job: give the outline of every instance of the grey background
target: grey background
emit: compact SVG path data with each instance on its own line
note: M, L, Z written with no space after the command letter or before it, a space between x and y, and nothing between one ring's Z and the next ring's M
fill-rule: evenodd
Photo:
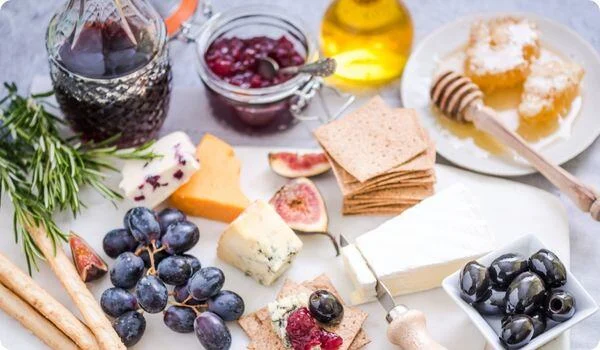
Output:
M468 13L507 11L533 12L556 20L572 28L596 48L600 50L600 12L597 6L587 0L404 0L411 12L415 26L415 43L438 27ZM243 145L286 146L315 146L308 130L311 126L300 125L282 134L252 137L226 127L213 119L202 92L203 88L193 66L195 56L194 47L174 40L170 45L174 74L174 85L177 91L164 131L184 128L196 141L206 130L222 136L233 143ZM65 0L12 0L0 10L0 81L16 81L23 91L27 91L35 75L48 75L44 44L45 30L51 16ZM600 225L574 207L569 200L558 192L540 175L518 177L515 180L539 187L559 196L568 210L570 219L572 270L591 293L600 303ZM330 1L326 0L213 0L216 12L238 5L252 3L264 3L282 6L305 21L314 35L317 36L321 17ZM587 183L600 187L600 141L597 140L590 148L565 165L566 169ZM600 313L572 330L572 349L592 349L600 339ZM400 106L396 83L379 91L392 106Z

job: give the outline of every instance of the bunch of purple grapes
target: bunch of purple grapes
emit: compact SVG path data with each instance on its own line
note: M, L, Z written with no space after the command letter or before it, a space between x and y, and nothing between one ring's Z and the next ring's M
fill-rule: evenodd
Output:
M220 350L229 349L231 345L231 334L225 322L239 319L243 313L245 308L243 299L233 291L222 290L225 280L223 272L215 267L202 267L200 261L195 257L185 253L199 241L200 234L197 226L187 220L186 215L176 209L168 208L156 213L148 208L138 207L129 210L124 217L124 228L116 229L107 233L103 241L103 247L106 254L116 260L110 271L110 278L114 287L106 290L101 297L100 304L105 313L114 318L113 327L125 345L129 347L137 343L143 335L146 327L146 321L140 309L151 314L162 312L165 325L174 331L180 333L195 333L201 344L208 350ZM167 285L174 286L171 292Z

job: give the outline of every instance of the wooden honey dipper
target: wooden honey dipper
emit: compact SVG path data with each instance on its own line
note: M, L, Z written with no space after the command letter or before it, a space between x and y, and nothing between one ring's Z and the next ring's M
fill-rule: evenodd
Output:
M583 212L589 212L595 220L600 221L600 197L592 188L584 184L571 174L562 168L554 164L531 147L517 134L509 129L498 120L496 112L483 104L483 94L479 87L467 77L454 71L449 71L441 74L435 78L430 93L430 97L435 106L439 108L443 114L452 119L462 122L472 122L478 130L486 132L513 149L524 158L553 184L570 198Z

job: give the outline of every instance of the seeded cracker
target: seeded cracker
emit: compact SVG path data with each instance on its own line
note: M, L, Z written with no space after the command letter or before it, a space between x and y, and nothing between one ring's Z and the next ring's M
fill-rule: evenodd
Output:
M397 166L405 163L426 150L428 145L421 132L421 128L416 117L416 111L409 109L391 110L380 97L376 96L359 109L340 119L320 127L315 131L315 135L320 144L335 161L349 173L361 182L382 174Z
M432 169L407 173L401 173L397 174L393 173L388 174L384 174L364 183L357 182L351 183L343 183L343 178L350 175L342 168L330 157L328 156L334 173L343 195L348 196L354 195L378 189L387 188L390 186L397 185L408 184L408 186L415 186L420 184L427 185L435 182L434 171Z
M239 323L243 330L247 333L251 340L248 349L257 350L281 350L286 349L280 339L275 333L272 328L270 317L266 307L259 310L240 319ZM323 327L326 329L336 333L343 338L344 343L340 349L358 350L370 342L366 334L361 328L367 316L366 313L356 308L350 307L344 304L344 317L341 323L334 327ZM300 293L310 293L315 290L320 289L328 290L337 296L343 304L343 301L329 280L325 275L321 275L314 280L305 282L301 285L295 283L289 280L285 281L283 286L276 299Z
M436 157L435 143L430 138L425 129L421 127L420 132L421 136L427 141L428 145L427 149L405 163L393 168L386 172L370 179L363 184L374 182L384 179L390 179L396 176L403 175L407 175L431 170L434 166ZM346 171L342 169L341 175L342 175L344 184L360 184L362 183ZM418 125L420 122L417 116L413 115L415 121Z

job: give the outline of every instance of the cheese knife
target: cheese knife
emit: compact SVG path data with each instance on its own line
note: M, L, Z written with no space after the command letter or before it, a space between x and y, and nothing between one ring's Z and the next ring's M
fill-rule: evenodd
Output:
M389 324L387 330L387 336L390 342L404 350L445 350L444 347L431 338L427 330L426 323L426 319L424 313L418 310L410 309L404 305L396 303L388 288L379 279L367 260L363 257L367 265L377 280L376 289L378 301L387 312L386 319ZM340 245L344 247L350 244L344 234L340 234Z

